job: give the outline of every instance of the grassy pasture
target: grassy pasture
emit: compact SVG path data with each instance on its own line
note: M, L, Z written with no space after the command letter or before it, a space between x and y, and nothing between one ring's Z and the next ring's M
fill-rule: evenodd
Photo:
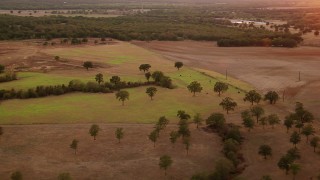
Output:
M143 63L150 63L152 66L151 71L158 70L164 71L166 75L170 76L177 87L172 90L161 88L159 87L154 101L151 101L145 92L146 87L127 89L130 93L130 100L122 107L120 102L117 101L114 94L92 94L78 93L34 99L22 100L10 100L2 102L0 108L0 124L22 124L45 123L86 123L90 122L119 123L153 123L161 116L165 115L173 122L177 120L176 116L177 110L184 110L193 115L200 112L204 117L215 111L223 111L218 105L223 97L228 96L232 97L238 102L241 108L242 104L243 91L239 94L237 89L231 86L227 93L220 98L213 91L214 83L219 80L224 81L223 75L209 71L184 67L179 70L173 67L173 63L154 53L129 43L120 42L116 45L96 46L86 46L46 49L42 51L51 55L58 55L63 58L78 60L91 60L95 63L103 63L109 66L92 69L88 71L84 69L66 70L55 71L47 73L22 72L18 74L19 80L0 84L0 89L24 89L33 88L39 85L49 85L68 84L69 80L79 79L85 82L90 81L94 81L94 75L100 72L104 74L104 80L108 82L112 75L119 75L123 81L146 81L144 74L138 70L139 65ZM203 91L195 97L188 91L187 86L193 81L199 81L203 87ZM249 90L245 83L232 79L227 82L246 90Z
M153 101L151 101L145 92L146 87L142 87L128 90L130 94L130 100L122 107L120 102L116 100L114 94L93 94L77 93L59 96L54 96L43 98L23 100L11 100L3 102L0 107L1 124L21 124L44 123L76 123L97 122L116 123L114 122L128 123L132 122L141 123L152 123L157 121L158 117L165 115L171 120L176 121L176 114L178 110L185 110L193 115L197 112L208 116L210 112L222 110L218 105L222 98L226 96L232 96L241 104L243 93L237 95L237 90L231 87L229 91L220 98L212 89L215 79L205 76L198 72L187 69L179 71L172 76L174 83L179 86L175 89L171 90L162 88L158 88L158 92ZM203 85L204 90L194 98L185 86L196 79ZM186 73L191 75L193 78L185 76ZM183 74L182 78L176 74Z

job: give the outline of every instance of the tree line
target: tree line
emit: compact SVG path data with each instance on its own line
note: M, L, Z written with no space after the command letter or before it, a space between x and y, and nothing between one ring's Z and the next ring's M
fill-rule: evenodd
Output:
M111 18L97 18L75 17L52 16L44 17L24 17L5 15L0 15L0 40L17 39L45 39L49 40L53 38L74 38L74 44L82 43L75 38L86 38L91 37L100 38L107 37L125 41L136 40L150 41L151 40L170 40L174 41L187 39L196 40L216 41L228 38L235 39L240 39L244 38L253 39L259 39L268 38L273 39L277 37L290 36L280 32L274 32L262 29L241 29L237 27L231 27L227 25L215 24L216 22L196 20L191 16L187 16L188 21L180 18L178 12L169 12L163 11L165 15L149 14L141 14L137 15Z

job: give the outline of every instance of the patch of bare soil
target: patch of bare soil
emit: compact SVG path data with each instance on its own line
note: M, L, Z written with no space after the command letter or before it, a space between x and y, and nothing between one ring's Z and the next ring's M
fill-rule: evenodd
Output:
M160 139L157 141L155 149L147 136L153 129L153 125L125 124L100 124L101 131L99 133L95 142L89 134L90 123L80 125L50 125L4 126L4 134L0 139L0 175L1 179L9 179L11 173L17 170L22 172L24 179L56 179L59 173L64 172L69 172L73 178L78 180L87 179L177 179L189 179L194 173L214 170L214 162L222 156L221 151L220 138L214 134L205 132L192 127L192 134L191 145L188 156L180 138L173 148L169 138L169 134L172 130L177 129L177 125L169 125L160 135ZM168 155L172 157L173 163L167 172L167 177L164 176L164 171L159 168L159 157L163 155ZM124 127L124 138L119 144L114 133L117 127ZM79 148L76 156L74 151L69 147L74 138L79 139Z
M83 47L87 46L109 45L114 45L118 43L118 42L111 39L107 39L106 41L101 41L98 39L90 39L88 43L77 45L64 44L60 44L60 40L54 38L49 44L53 42L57 45L49 45L45 46L42 44L46 41L40 40L30 40L10 42L5 42L7 41L0 42L0 64L2 64L15 69L18 71L46 72L56 70L70 70L82 68L82 61L78 61L73 59L63 59L55 60L54 57L47 54L41 52L42 49L67 47L65 48L76 47ZM108 68L107 64L95 63L95 66L99 68ZM97 44L94 43L94 40L99 40Z

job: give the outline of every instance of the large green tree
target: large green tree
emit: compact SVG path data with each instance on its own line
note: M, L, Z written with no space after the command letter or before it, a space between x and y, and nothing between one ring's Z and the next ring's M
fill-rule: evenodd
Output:
M177 113L177 118L178 116L180 120L189 120L191 117L189 114L182 110L179 110Z
M287 129L287 134L289 130L289 129L292 128L293 124L294 126L294 118L290 115L289 115L285 117L284 124L285 125Z
M280 124L280 119L277 114L269 114L271 115L267 116L267 119L270 126L271 124L272 128L274 128L274 125L279 124Z
M100 127L98 125L94 124L93 124L90 129L89 132L90 135L94 137L94 140L96 140L96 136L97 136L100 129Z
M237 105L237 103L232 99L233 98L227 97L226 98L225 97L219 105L223 107L223 109L227 111L227 113L228 115L229 111L233 111Z
M226 121L225 120L224 114L220 113L214 113L212 114L207 118L206 123L208 126L218 129L222 128L225 124Z
M260 102L261 98L262 98L260 94L254 90L252 90L247 93L245 95L244 101L248 101L251 102L252 106L255 102L256 103L258 104Z
M146 92L151 99L152 101L153 99L153 98L157 92L157 88L153 87L148 87L146 90Z
M301 140L300 134L299 133L295 131L296 132L293 132L290 138L290 141L294 146L296 149L296 146Z
M194 97L196 93L200 93L202 90L203 89L200 83L196 81L194 81L190 83L187 87L190 92L194 94L193 95Z
M314 152L316 152L316 149L319 145L320 138L315 136L316 137L313 137L310 141L310 145L314 148Z
M160 160L159 165L160 169L164 169L165 173L166 176L167 174L167 169L172 165L173 161L170 156L166 155L164 155L160 157Z
M279 97L278 93L274 91L270 91L266 93L264 97L265 102L266 101L269 101L270 104L274 104L278 101Z
M170 142L174 145L179 137L180 135L178 131L171 131L170 136Z
M199 113L198 113L194 116L193 121L197 126L196 126L198 130L199 126L200 125L201 125L203 121L203 119Z
M281 169L286 171L286 173L287 175L290 169L291 164L293 163L293 159L287 155L283 155L285 156L282 156L278 162L278 167Z
M251 115L256 117L256 122L258 123L261 116L263 116L265 112L263 108L262 107L257 105L258 106L254 106L250 108Z
M309 138L310 135L314 135L315 131L315 130L311 124L308 125L304 127L303 128L301 133L306 136L307 140L307 144L309 140Z
M155 146L155 144L159 136L158 135L158 131L157 130L153 130L149 135L148 137L150 141L151 140L154 144L154 148Z
M159 71L154 71L156 72L153 72L151 76L154 80L156 82L160 82L161 80L164 76L163 72Z
M254 128L254 123L255 125L254 121L251 117L247 117L243 119L243 123L242 124L247 128L248 128L249 133L250 131L250 130Z
M216 82L214 86L214 92L218 92L219 96L222 95L220 94L228 90L228 84L221 82Z
M259 148L259 149L258 153L263 156L264 156L264 159L267 159L267 156L271 156L272 154L272 148L268 145L261 145Z
M127 91L118 91L116 94L116 98L120 101L122 101L122 107L124 105L124 101L129 99L129 92Z
M75 154L77 153L78 146L78 142L80 142L76 139L73 139L72 143L70 144L70 148L73 149Z
M93 63L90 61L86 61L83 63L83 67L87 69L88 72L89 68L93 68Z
M147 80L149 82L151 75L150 71L149 73L148 71L146 74L145 72L145 77Z
M141 71L145 71L143 72L149 71L149 70L151 67L151 65L149 64L141 64L139 67L140 72Z
M183 67L184 64L181 62L175 62L174 68L175 66L178 70Z
M99 73L97 75L96 73L95 80L99 83L97 84L101 84L103 81L103 74Z
M120 83L121 82L121 78L118 76L112 76L110 80L110 83L112 83L116 85Z

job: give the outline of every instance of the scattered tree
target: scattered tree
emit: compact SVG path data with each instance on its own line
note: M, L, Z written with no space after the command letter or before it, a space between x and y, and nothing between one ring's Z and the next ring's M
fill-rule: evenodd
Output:
M164 76L163 72L159 71L154 71L156 72L153 72L151 76L154 80L156 82L160 82L161 80Z
M183 67L183 63L181 62L175 62L175 66L178 70Z
M59 173L58 180L72 180L72 179L69 173L61 173L60 175Z
M297 115L297 119L303 123L308 123L313 121L314 119L314 117L312 113L304 109L303 104L299 102L297 102L296 104L295 113L296 117Z
M301 169L300 165L298 164L291 164L290 169L292 172L293 176L293 180L295 180L295 178L298 173Z
M215 113L211 114L208 118L207 117L206 124L209 126L213 128L219 129L223 127L225 124L225 119L224 114L220 113Z
M272 148L268 145L261 145L259 148L259 152L258 153L263 156L264 156L264 159L267 159L267 156L271 156L272 154Z
M169 120L164 116L162 116L162 118L161 116L156 124L156 127L155 128L158 133L158 136L160 131L165 129L165 127L169 124Z
M5 69L5 66L0 64L0 73L3 73Z
M290 169L291 164L293 163L293 159L290 157L286 155L284 156L282 156L278 162L278 167L281 169L286 171L286 173L287 175Z
M94 137L94 140L96 140L96 136L97 136L100 129L98 125L94 124L93 124L90 129L89 131L90 135Z
M237 105L237 103L232 99L233 98L227 97L226 98L225 97L219 105L223 107L223 109L227 111L227 113L228 115L229 111L233 111Z
M270 114L272 115L267 116L268 123L272 126L273 129L274 127L275 126L273 125L280 124L280 120L278 116L279 115L274 114Z
M301 132L301 128L305 127L304 126L304 123L302 121L298 120L296 120L295 123L295 127L298 128L298 132L300 133Z
M146 90L146 92L151 99L152 101L153 99L153 98L155 95L157 91L157 88L153 87L148 87Z
M251 111L251 115L256 117L256 122L258 123L261 116L263 116L265 112L263 108L262 107L257 105L258 106L254 106L249 110Z
M249 133L252 128L253 130L254 124L254 120L250 117L245 118L243 119L243 123L242 124L247 128L248 128Z
M247 101L251 102L252 106L254 104L252 103L257 103L257 104L259 103L261 99L261 95L257 92L254 90L252 90L247 93L245 95L244 101Z
M194 81L190 83L191 84L187 86L188 90L192 93L193 93L193 95L194 97L197 92L200 93L202 90L203 89L200 83L196 81Z
M188 152L190 147L190 138L188 137L184 138L183 139L183 143L185 146L185 148L188 156Z
M290 115L288 116L286 116L284 121L284 125L285 125L287 129L287 134L289 130L291 127L292 129L292 127L294 123L294 121Z
M152 73L149 72L145 73L145 76L148 82L149 82L151 75L151 74Z
M203 121L203 120L199 113L198 113L194 116L193 121L197 126L197 130L199 127L199 125L201 125Z
M301 138L298 132L294 131L296 132L293 132L290 138L290 142L294 144L293 145L295 146L296 149L296 145L301 141Z
M103 74L100 73L96 75L95 78L95 80L99 83L97 84L101 84L103 81Z
M222 160L218 160L216 164L214 173L213 173L211 178L209 179L220 180L225 180L230 179L230 175L232 171L234 171L235 168L233 163L230 160L226 159L220 159Z
M83 67L87 69L88 72L89 68L93 68L93 63L90 61L86 61L83 63Z
M112 76L111 80L110 78L110 83L112 83L116 85L121 82L121 80L119 76Z
M171 166L173 162L170 156L166 155L162 156L161 155L159 165L160 169L164 169L165 171L165 177L167 173L166 174L167 169Z
M22 180L23 178L22 173L19 171L15 171L17 172L13 172L11 175L11 179L14 180Z
M265 93L264 99L265 101L269 101L270 104L274 104L278 101L279 97L278 93L274 91L269 91L266 95Z
M129 100L129 92L127 91L118 91L116 94L116 98L120 101L122 101L122 106L124 106L124 102L125 100Z
M307 144L309 140L309 136L311 135L314 135L315 131L315 130L311 124L308 125L304 127L303 126L302 133L302 134L306 136L307 140Z
M313 137L310 142L310 145L314 148L314 152L316 152L316 148L318 147L320 139L319 137Z
M78 143L79 141L77 139L73 139L72 143L70 144L70 148L73 149L75 154L77 153Z
M177 131L172 131L170 134L170 140L173 145L175 144L180 135Z
M60 60L60 57L59 56L55 56L54 58L56 61Z
M154 148L155 146L155 144L158 138L158 134L157 130L155 130L151 132L148 137L149 137L149 141L150 139L154 144Z
M120 142L120 141L124 136L123 128L117 128L115 132L115 135L118 140L119 144Z
M179 124L179 128L178 132L180 136L181 134L183 138L188 137L190 137L191 133L189 129L189 127L187 121L188 120L183 119L181 120L180 120Z
M221 82L216 82L214 86L214 92L218 92L219 96L222 95L220 94L228 90L228 84Z
M268 121L267 117L262 117L259 122L263 127L264 130L265 126L266 124L267 126Z
M288 150L286 156L287 156L293 160L294 161L300 159L301 157L299 150L295 148L292 148Z
M192 117L184 111L183 110L179 110L177 113L177 117L178 116L180 120L188 120Z
M149 64L142 64L139 66L139 70L142 71L143 69L144 72L149 71L149 70L151 67L151 65Z

